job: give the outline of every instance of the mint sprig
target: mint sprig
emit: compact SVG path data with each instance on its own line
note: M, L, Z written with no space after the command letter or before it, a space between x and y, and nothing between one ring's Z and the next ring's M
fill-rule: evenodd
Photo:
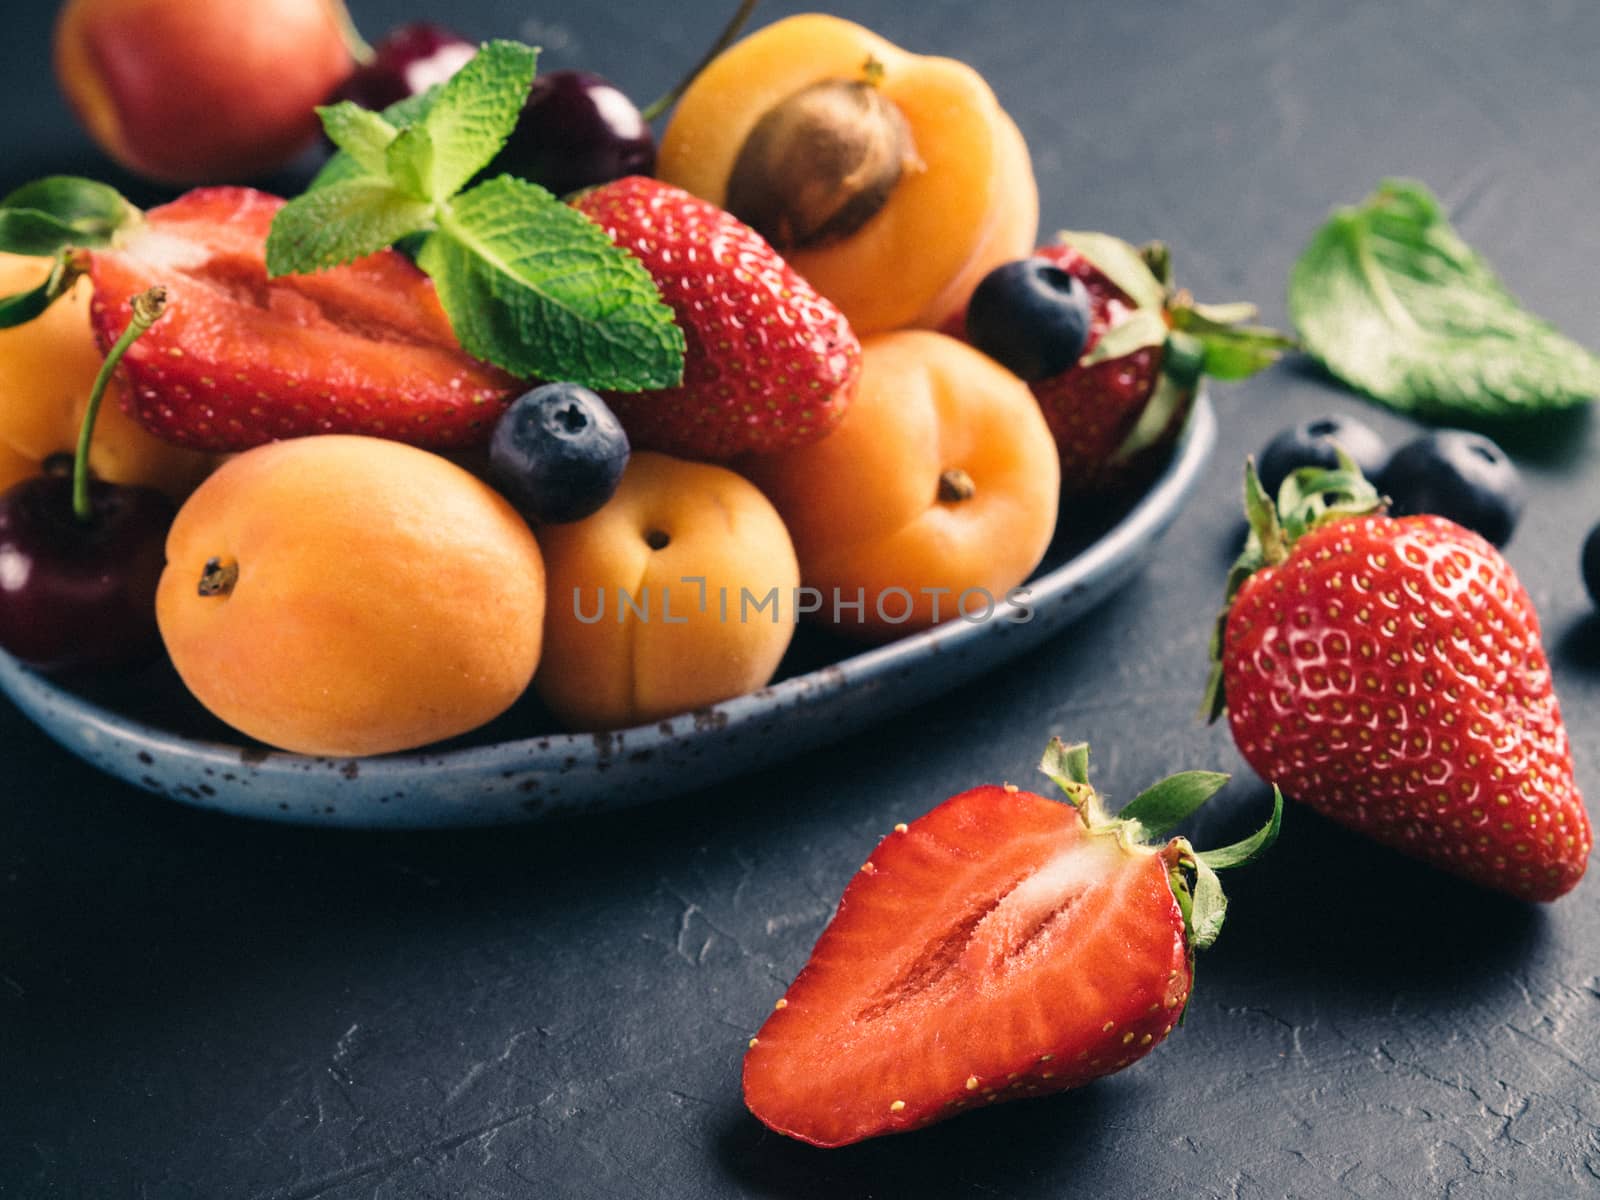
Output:
M1490 266L1459 237L1436 197L1418 181L1388 180L1360 205L1339 209L1314 236L1292 269L1288 307L1305 345L1338 379L1392 407L1430 419L1461 420L1519 418L1570 407L1600 395L1600 359L1558 332L1550 323L1526 311L1495 275Z
M632 391L673 386L682 379L684 337L646 269L585 217L536 184L506 176L471 185L513 132L534 75L537 51L513 41L490 42L449 82L376 115L346 103L319 110L329 137L341 148L305 194L282 208L267 241L267 267L271 276L313 272L355 260L406 239L415 239L418 265L431 276L456 335L468 352L519 377L565 380L607 390Z

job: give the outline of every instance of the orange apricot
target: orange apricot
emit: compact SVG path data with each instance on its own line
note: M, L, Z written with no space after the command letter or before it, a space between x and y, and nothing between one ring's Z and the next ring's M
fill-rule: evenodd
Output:
M621 728L704 707L760 687L771 679L792 637L799 572L792 544L778 513L752 484L726 468L641 451L632 457L616 494L600 511L579 522L541 528L550 592L544 658L534 686L551 711L568 727L599 730Z
M736 214L759 230L817 289L837 304L860 335L910 326L938 328L964 305L974 286L995 265L1030 253L1037 236L1038 196L1025 140L979 73L952 59L909 53L850 21L815 13L786 18L736 43L708 65L682 97L662 138L658 175Z
M490 487L440 456L396 442L348 435L324 435L271 443L232 458L208 478L182 506L167 539L167 563L157 591L157 619L167 651L184 683L211 712L240 731L272 746L307 754L350 756L400 751L466 732L502 713L526 689L539 663L544 613L544 571L539 547L523 519Z
M901 331L864 339L862 377L853 405L833 431L814 444L739 464L771 499L792 532L805 585L825 598L816 615L845 633L870 639L891 638L960 616L979 620L1023 582L1042 558L1053 536L1059 499L1059 464L1050 432L1027 384L965 343L933 331Z
M66 294L30 322L0 332L0 480L37 474L46 458L74 452L91 389L103 359L95 341L89 317L93 289L87 279L79 279ZM180 501L212 467L211 457L161 442L120 409L122 387L114 377L98 417L88 460L93 474L110 482L154 486ZM0 296L24 292L44 282L53 266L50 259L0 254Z
M171 184L228 182L278 169L314 140L319 125L314 111L353 68L336 4L328 0L67 0L58 15L54 38L54 69L67 100L93 139L117 162L147 177Z

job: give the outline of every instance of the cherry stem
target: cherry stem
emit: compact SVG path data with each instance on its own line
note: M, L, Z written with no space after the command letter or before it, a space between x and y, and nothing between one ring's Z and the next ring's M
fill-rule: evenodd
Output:
M89 495L90 476L88 460L93 431L104 395L117 366L131 345L157 321L164 312L167 300L167 290L161 286L156 286L132 298L132 320L107 354L94 382L80 429L73 465L73 511L78 520L88 523L93 513Z
M376 56L374 48L362 36L344 0L332 0L331 5L343 41L352 59L361 67L373 62Z
M664 113L684 94L699 75L739 34L758 5L759 0L741 0L740 5L710 48L687 75L682 78L675 86L645 107L641 114L646 122L653 121Z

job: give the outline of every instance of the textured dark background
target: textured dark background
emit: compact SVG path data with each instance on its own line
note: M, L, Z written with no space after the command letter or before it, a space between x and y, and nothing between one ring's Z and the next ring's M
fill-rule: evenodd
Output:
M1072 1095L986 1111L923 1133L836 1152L813 1152L763 1131L739 1102L743 1044L805 958L845 880L884 831L977 781L1024 780L1049 734L1093 741L1103 788L1120 798L1185 765L1240 770L1201 835L1221 838L1259 817L1266 793L1240 764L1226 732L1196 723L1208 619L1240 527L1234 516L1240 458L1280 425L1328 410L1357 413L1397 436L1413 431L1292 363L1246 384L1215 387L1223 440L1206 481L1145 575L1044 652L937 703L791 765L621 818L474 835L359 836L280 829L194 813L113 784L58 751L0 700L0 1195L289 1200L419 1197L1563 1197L1600 1193L1600 887L1593 879L1555 906L1533 909L1442 879L1292 810L1276 855L1233 879L1230 927L1203 963L1186 1027L1134 1069ZM1595 215L1600 7L1574 0L1055 3L852 0L838 7L908 47L967 58L991 79L1033 146L1046 223L1171 240L1181 279L1205 298L1253 298L1279 323L1290 262L1331 204L1356 200L1385 174L1427 181L1524 300L1590 346L1600 346L1600 225ZM1518 439L1533 499L1509 553L1542 612L1583 786L1600 796L1600 634L1577 577L1578 544L1600 512L1600 437L1583 416ZM722 4L458 2L435 10L472 36L517 35L546 46L545 66L589 66L645 99L667 86L720 25ZM47 70L48 3L9 4L0 59L4 185L60 168L104 172L58 102ZM418 7L360 0L351 5L371 37Z

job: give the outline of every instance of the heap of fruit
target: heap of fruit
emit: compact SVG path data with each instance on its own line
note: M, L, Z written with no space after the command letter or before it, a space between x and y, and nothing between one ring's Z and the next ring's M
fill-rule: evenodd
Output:
M224 103L233 125L152 117L125 66L143 53L188 100L231 85L207 55L235 27L263 54L278 35L252 16L208 7L143 25L114 0L71 0L57 25L59 75L90 129L122 162L161 179L214 182L263 168L311 127L315 102L335 152L305 195L289 201L221 181L142 213L100 184L52 178L5 198L17 258L0 358L15 377L3 437L25 476L75 438L87 381L151 287L167 290L166 314L125 347L87 466L106 482L157 482L182 503L151 608L176 671L207 708L251 737L297 752L337 755L393 752L464 732L501 713L530 683L556 718L574 728L615 728L656 720L750 691L774 676L800 616L871 641L1012 607L1055 534L1063 495L1138 483L1179 435L1201 369L1234 376L1266 362L1284 342L1171 290L1162 256L1098 235L1075 235L1034 255L1039 207L1026 145L984 80L965 64L908 53L850 22L815 14L783 20L723 49L662 103L676 103L658 152L643 115L603 79L568 71L535 79L533 50L502 41L479 48L436 26L406 26L367 49L334 4L284 1L283 28L328 50L317 72L278 82L282 136L269 137ZM23 611L52 569L43 555L4 600ZM1073 286L1029 292L1007 282L1043 274Z
M1167 251L1080 231L1037 245L1038 203L1027 146L983 79L964 64L911 54L842 19L813 14L783 20L719 52L681 88L658 152L644 115L606 81L572 71L534 79L532 50L409 25L368 49L331 0L274 0L273 22L237 6L69 0L58 27L57 70L90 130L118 160L159 180L216 183L275 166L322 127L336 151L305 195L288 202L242 186L206 186L143 214L101 184L47 179L0 200L0 550L0 645L43 670L107 668L163 649L195 696L222 720L276 748L343 757L431 744L488 722L531 688L569 726L601 730L657 720L755 689L774 676L801 614L855 638L888 639L1014 600L1080 495L1140 485L1183 431L1202 375L1239 379L1290 345L1242 305L1203 305L1173 286ZM1337 418L1284 432L1246 473L1250 539L1229 581L1210 698L1253 768L1286 794L1405 852L1522 899L1553 900L1577 884L1592 844L1531 602L1499 553L1521 510L1516 473L1494 444L1464 432L1434 433L1390 454L1370 429ZM917 1127L974 1105L1074 1086L1132 1063L1170 1033L1192 987L1192 953L1216 938L1225 906L1214 870L1250 860L1278 829L1211 853L1165 835L1222 785L1216 774L1175 775L1108 818L1088 782L1086 749L1054 746L1045 763L1069 805L1006 787L967 791L886 838L848 889L807 966L749 1048L746 1102L772 1128L824 1146ZM1378 476L1398 504L1390 517L1361 470ZM1600 540L1590 539L1585 568L1600 580Z

